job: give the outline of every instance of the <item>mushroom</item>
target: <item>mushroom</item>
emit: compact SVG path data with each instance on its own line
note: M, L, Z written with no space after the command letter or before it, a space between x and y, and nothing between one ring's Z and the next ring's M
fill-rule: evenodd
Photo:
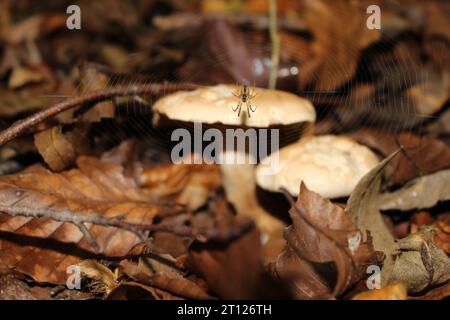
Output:
M314 107L309 101L294 94L282 91L258 88L250 88L256 95L250 102L257 110L248 117L242 113L240 118L233 110L240 101L236 95L240 90L240 86L222 84L210 87L202 87L193 91L179 91L161 98L154 104L153 109L155 113L154 122L159 122L161 117L166 116L168 119L189 122L201 122L207 124L213 124L218 123L230 126L240 126L244 125L251 127L266 128L273 125L286 126L306 122L314 122L316 116Z
M202 87L192 91L180 91L166 96L158 100L153 106L153 122L156 127L163 128L186 128L195 131L195 124L201 124L203 129L214 128L220 130L225 138L225 129L265 129L271 131L278 129L277 143L282 146L298 140L303 133L315 123L316 115L315 110L311 102L294 94L282 91L257 88L248 89L248 94L244 99L242 88L238 86L221 84L216 86ZM272 135L264 136L270 146ZM238 105L242 106L240 114L237 109ZM223 142L225 146L229 139L224 138ZM268 154L275 150L266 150ZM258 147L260 142L254 141ZM248 150L248 142L246 142L246 150ZM223 147L223 151L230 150ZM248 104L252 108L247 108ZM259 159L264 157L255 157Z
M327 198L339 198L349 196L353 189L362 177L378 164L378 158L370 149L345 136L325 135L323 136L312 136L304 138L272 154L260 163L256 171L256 180L259 187L267 191L279 192L281 188L285 189L293 196L297 197L302 180L309 189ZM273 167L273 163L277 163L277 167L271 171L266 170L269 165Z
M263 239L267 246L280 247L284 246L282 235L285 225L282 221L271 215L259 205L256 196L255 169L254 164L271 152L277 151L279 146L288 144L297 140L311 128L316 118L315 110L312 104L307 100L287 92L257 88L240 87L233 85L218 85L210 87L202 87L192 91L181 91L166 96L158 100L153 106L153 122L155 126L168 129L172 134L174 129L186 128L194 131L192 145L198 144L198 138L202 139L203 150L205 140L209 140L196 136L196 126L200 124L207 129L213 128L222 133L223 143L221 152L228 160L220 163L227 199L233 204L238 213L252 217L262 232ZM250 135L245 142L245 150L227 147L227 142L231 140L226 133L228 129L239 130L256 129L260 130L277 131L277 136L268 135L263 136L257 135L253 142ZM261 142L266 144L265 148L266 154L248 152L251 148L251 142L261 148ZM276 149L270 144L276 138ZM248 154L254 162L246 161ZM199 159L204 160L204 153ZM228 161L231 157L235 161ZM241 109L240 114L238 109L239 105ZM190 150L196 152L199 150Z

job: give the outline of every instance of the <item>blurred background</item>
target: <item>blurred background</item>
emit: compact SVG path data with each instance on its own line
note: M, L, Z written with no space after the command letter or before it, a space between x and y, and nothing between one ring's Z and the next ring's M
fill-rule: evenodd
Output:
M4 129L14 121L66 98L122 84L169 82L209 85L221 83L236 83L267 87L271 66L272 45L269 28L270 20L269 0L168 0L48 1L2 0L0 4L0 128ZM277 32L280 42L280 60L277 72L277 88L293 92L312 100L317 109L319 120L315 129L317 134L332 133L350 133L363 129L366 134L370 128L369 140L378 140L377 135L409 131L441 138L449 143L450 115L448 108L450 53L450 2L442 0L419 1L395 0L374 1L338 0L277 0L276 4ZM65 112L53 120L70 125L75 120L93 124L100 136L99 140L105 148L135 132L141 137L157 136L147 117L152 101L146 96L101 103L87 112ZM68 30L67 23L72 12L67 13L67 8L75 3L80 9L80 29ZM1 160L34 149L25 142L20 147L2 148ZM380 8L381 29L367 27L375 17L367 9L374 4ZM120 125L120 118L127 118L127 123Z

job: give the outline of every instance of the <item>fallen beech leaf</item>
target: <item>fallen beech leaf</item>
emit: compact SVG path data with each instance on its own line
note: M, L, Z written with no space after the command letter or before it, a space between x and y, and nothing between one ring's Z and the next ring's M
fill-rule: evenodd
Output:
M80 268L82 275L88 278L96 281L94 288L92 285L90 286L91 292L98 293L103 293L108 294L118 286L118 277L117 273L114 273L108 268L104 265L94 260L84 260L77 264Z
M392 161L399 152L397 151L385 159L362 178L353 191L348 201L347 211L350 219L362 232L369 231L373 237L373 243L375 250L382 251L385 255L384 265L382 270L385 270L386 266L394 263L393 256L399 249L392 234L386 225L379 210L379 193L383 171L390 161ZM382 285L389 283L386 275L382 271Z
M415 111L419 113L421 117L432 115L439 111L445 104L445 102L449 99L450 85L450 74L445 70L437 70L437 68L429 68L427 73L426 80L418 84L407 89L405 92L414 105L415 107Z
M22 20L13 26L5 34L5 40L15 45L16 45L22 42L28 42L37 40L41 36L47 33L53 32L56 30L66 27L66 21L67 17L63 14L37 14Z
M261 250L259 233L254 229L245 234L241 237L224 246L215 246L211 243L205 245L197 243L191 247L189 254L188 266L197 274L204 278L214 293L217 293L221 299L251 299L266 294L257 291L263 274L261 256Z
M8 87L12 89L16 89L30 83L34 83L43 81L45 79L46 75L38 70L37 69L29 68L21 66L16 66L13 70L8 82Z
M0 300L49 300L51 297L49 289L45 290L48 292L37 291L37 292L23 281L20 276L13 273L6 273L4 274L0 274Z
M430 174L441 170L450 168L450 148L445 142L428 136L420 136L410 133L403 133L398 135L383 131L364 128L353 133L351 136L361 143L380 151L385 157L397 150L402 146L403 148L398 157L392 161L386 168L385 173L389 186L400 185L419 176Z
M315 83L315 90L331 90L339 87L351 79L355 73L361 52L360 51L379 39L380 34L378 30L371 30L366 27L367 16L365 10L370 5L363 1L358 2L347 0L335 1L313 0L304 1L306 6L305 11L305 21L314 36L312 48L316 55L316 58L310 62L316 65L312 77Z
M406 211L416 209L431 208L441 201L445 201L450 199L450 170L444 170L415 179L402 188L393 192L382 194L380 200L380 210L404 210Z
M379 126L395 131L413 128L427 120L444 107L449 96L448 92L450 88L449 73L434 66L420 66L415 70L411 70L409 64L415 65L414 63L410 63L406 66L402 65L396 66L392 71L378 70L381 79L373 84L360 84L353 88L348 99L338 106L336 112L340 123L347 128L354 128L362 125ZM394 56L391 61L381 64L377 56L373 59L378 67L397 63L402 57ZM413 82L405 84L405 79L417 79ZM411 54L407 51L406 55Z
M160 255L148 254L139 259L138 265L128 261L122 261L120 265L123 272L140 283L147 285L153 286L172 293L178 296L193 299L213 299L203 289L194 282L185 278L181 269L177 266L174 258L167 254Z
M57 126L45 130L34 135L35 145L41 155L52 170L56 171L60 171L68 167L74 163L76 157L75 144L74 146L75 141L71 140L70 137L62 133L62 126Z
M407 300L407 291L405 287L402 283L395 284L386 286L381 289L376 289L360 293L356 295L351 299L355 300Z
M109 82L109 77L102 73L92 66L88 65L84 65L80 71L80 85L79 94L86 94L91 93L98 90L104 90L108 88ZM99 122L103 118L113 118L115 114L115 107L111 101L107 101L98 103L83 114L82 119L88 122Z
M397 151L385 159L363 177L354 189L349 198L348 203L347 210L349 218L356 226L362 232L370 231L370 233L373 238L373 243L375 250L383 252L388 255L398 250L394 237L387 227L379 211L379 193L383 171L390 161L392 161L398 153Z
M401 240L396 240L385 224L379 211L379 192L383 170L387 165L400 151L397 151L383 161L366 175L355 188L348 202L348 211L350 217L360 229L370 231L373 236L375 250L383 251L386 256L381 273L382 286L402 282L410 292L419 292L430 286L442 284L450 278L450 260L445 253L432 242L432 235L437 231L433 228L427 227L421 228L419 233L411 235Z
M404 283L409 292L418 293L431 286L435 286L443 284L450 280L450 259L445 252L438 247L433 241L433 236L439 231L433 227L422 227L418 232L407 237L396 241L400 251L396 253L392 264L383 265L382 276L386 278L386 283L396 283L400 282Z
M449 255L450 253L450 225L449 225L442 221L437 221L433 226L438 229L438 232L433 235L433 241L436 245L438 247L442 250Z
M6 90L0 87L0 117L10 117L14 116L23 112L29 112L37 110L50 103L50 99L45 96L31 95L21 90L18 92L11 90Z
M185 205L192 210L196 210L205 205L211 193L215 190L219 188L221 184L221 180L219 168L215 165L202 164L198 165L194 164L169 164L148 169L144 169L137 177L141 186L148 189L151 192L163 196L170 196L179 204Z
M350 220L345 210L330 201L311 191L302 183L297 203L292 207L289 213L293 221L292 225L286 229L285 236L288 244L286 250L278 259L275 266L277 274L284 278L292 278L295 297L300 299L329 298L340 295L352 285L359 281L365 273L368 265L379 264L382 259L382 253L374 251L371 238L368 234L364 240L361 233Z
M38 211L69 214L73 212L84 216L123 217L123 222L152 224L153 217L166 209L148 194L138 188L134 180L124 176L122 166L105 163L94 158L80 157L77 161L78 168L57 174L50 172L37 164L18 174L0 177L0 200L3 210L10 210L32 212ZM12 267L33 277L36 281L63 284L67 280L66 268L77 263L83 258L91 257L95 251L77 227L71 223L52 220L47 218L37 219L20 216L14 217L0 213L0 265ZM98 246L98 252L107 257L123 257L136 244L141 241L136 234L125 230L97 225L86 225L87 229Z
M186 268L205 280L211 291L223 299L253 299L266 297L278 297L286 292L280 292L279 284L274 282L265 272L263 267L261 247L260 234L256 228L252 228L237 238L227 243L217 243L212 241L205 243L194 242L191 246L189 252L188 257L185 263ZM211 201L209 210L214 217L214 225L220 229L227 229L232 227L236 223L236 219L224 198L219 198Z

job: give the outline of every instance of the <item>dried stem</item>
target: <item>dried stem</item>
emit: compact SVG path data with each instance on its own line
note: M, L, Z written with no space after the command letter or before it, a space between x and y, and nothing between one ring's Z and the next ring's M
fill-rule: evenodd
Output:
M69 210L58 210L46 208L40 209L32 209L24 207L10 206L6 206L0 205L0 212L12 216L22 216L34 218L45 218L57 221L71 223L78 227L89 244L98 253L99 247L95 240L92 236L85 224L90 224L108 227L113 227L129 231L135 234L143 240L147 239L147 232L166 232L175 234L179 236L190 237L202 242L210 241L227 242L241 235L253 226L253 221L249 219L245 219L241 218L234 227L224 231L213 229L203 229L190 227L182 225L148 224L137 224L126 222L123 216L118 216L110 218L99 215L81 215Z
M158 84L145 84L130 86L119 86L111 89L93 92L84 96L76 97L56 104L48 108L42 110L26 118L13 123L11 126L0 133L0 146L10 141L24 133L28 129L33 126L60 113L87 103L93 103L119 96L129 96L141 94L161 95L162 94L179 90L191 90L197 88L198 85L186 83L177 84L173 83Z
M279 35L277 29L277 7L276 0L269 0L270 8L270 20L269 18L270 26L269 24L270 31L270 35L272 46L271 66L270 70L269 81L269 89L275 89L276 87L278 69L280 56L280 42Z
M265 15L253 14L247 14L240 12L239 14L207 13L177 13L166 16L156 16L153 20L154 25L161 30L168 31L184 30L188 28L199 28L205 21L214 20L223 20L235 25L246 26L250 26L256 30L266 30L270 28L270 18ZM277 19L277 25L282 29L294 32L309 32L305 22L297 18L289 18L281 17Z

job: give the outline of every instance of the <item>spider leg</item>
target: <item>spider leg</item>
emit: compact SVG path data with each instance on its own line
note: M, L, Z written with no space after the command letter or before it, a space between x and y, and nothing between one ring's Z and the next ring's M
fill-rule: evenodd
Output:
M252 112L255 112L257 109L256 105L254 110L252 106L249 102L248 105L248 106Z
M241 108L242 104L242 102L239 102L236 107L237 108L233 108L231 109L235 112L239 109Z

